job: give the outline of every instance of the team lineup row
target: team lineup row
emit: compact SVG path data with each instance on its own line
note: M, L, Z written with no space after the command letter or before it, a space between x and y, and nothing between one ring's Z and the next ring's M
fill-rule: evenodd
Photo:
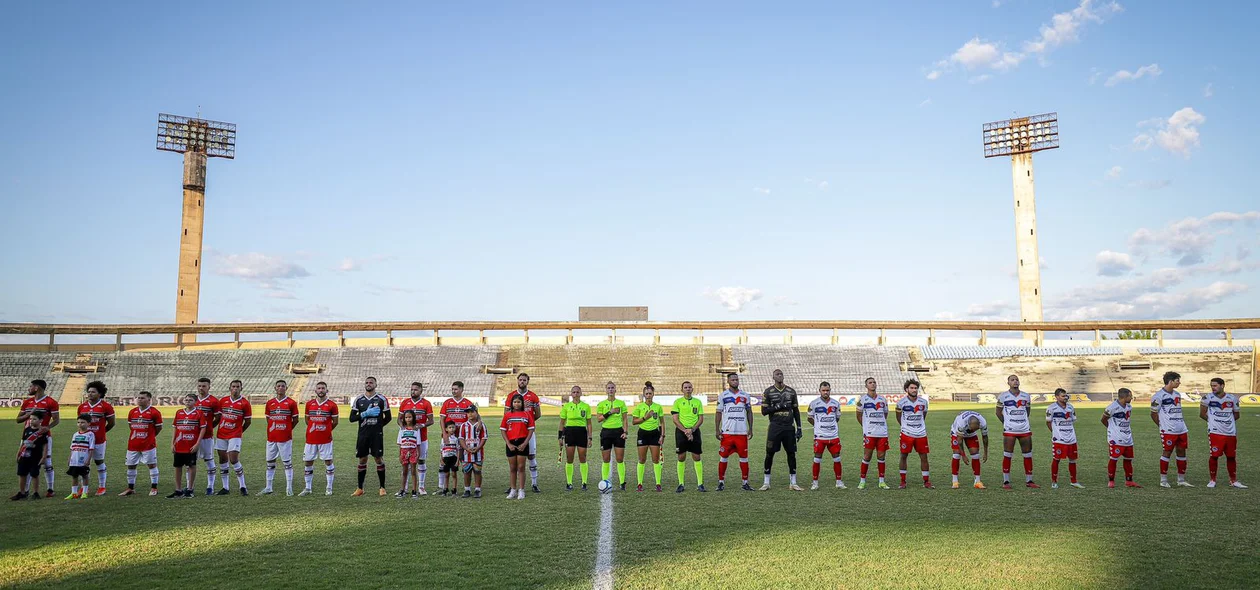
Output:
M598 422L602 465L601 492L613 489L613 465L621 491L626 489L624 454L631 425L637 425L637 490L642 492L646 465L652 463L656 491L662 491L662 451L666 428L673 426L679 494L684 491L686 456L691 455L698 491L704 492L703 445L704 404L687 381L669 411L654 401L655 387L648 381L632 411L616 394L616 385L609 381L605 398L593 408L582 400L582 388L574 386L560 412L560 438L568 491L574 489L575 459L583 491L588 485L587 454ZM210 380L202 377L174 415L171 447L177 489L167 498L192 498L198 460L206 462L207 495L229 495L229 472L234 473L240 495L248 495L240 453L243 433L251 427L253 409L238 380L231 381L228 397L210 396ZM885 458L889 445L888 415L893 409L900 428L900 488L905 488L909 455L919 455L923 487L932 488L928 465L927 402L915 380L904 382L905 397L893 404L877 393L875 379L867 378L866 391L855 403L855 416L863 435L859 489L865 489L869 464L876 460L879 489L890 489L885 480ZM436 415L440 426L439 495L457 496L459 475L463 475L463 497L480 497L488 428L475 404L463 396L463 384L457 380ZM16 420L25 424L17 460L19 490L11 500L41 497L35 484L42 467L49 497L53 496L52 430L60 423L60 410L42 380L34 380ZM116 421L105 384L96 380L86 386L86 399L77 409L77 429L71 436L68 474L74 483L68 499L88 498L89 463L97 465L97 497L106 494L106 438ZM541 403L523 372L516 391L508 396L500 424L510 475L509 499L524 499L527 472L533 492L539 493L535 424L541 417ZM768 422L762 491L769 489L775 455L782 449L787 457L790 489L798 492L796 452L803 431L796 391L785 384L782 370L775 370L758 406ZM754 398L739 388L739 374L730 374L714 413L719 458L717 491L724 490L728 458L738 457L744 491L754 491L749 481L748 446L754 435ZM418 381L399 406L398 449L403 482L397 497L426 495L428 430L436 416ZM367 377L363 393L352 400L349 420L357 423L358 484L353 496L363 496L369 456L375 460L380 495L387 495L383 429L393 418L390 402L376 391L376 379ZM1161 433L1160 486L1171 487L1167 475L1172 460L1176 460L1177 486L1191 486L1185 479L1188 438L1177 373L1169 372L1151 399L1151 416ZM332 432L338 425L341 411L322 381L305 405L304 487L298 495L311 495L316 461L324 462L327 495L331 495L335 475ZM1217 377L1200 403L1200 417L1208 423L1210 488L1216 486L1218 457L1225 457L1231 487L1244 488L1236 473L1238 401ZM283 380L276 382L274 397L266 401L266 484L260 495L272 494L277 465L283 465L287 495L293 495L293 435L303 416ZM1033 474L1031 398L1012 374L995 408L1003 433L1003 487L1010 490L1010 468L1017 444L1024 459L1025 486L1037 489ZM151 496L158 495L157 439L164 421L148 392L140 392L128 415L127 488L120 495L134 495L139 465L149 468ZM817 488L824 453L832 458L836 487L843 489L839 434L841 406L824 381L804 415L813 428L813 490ZM979 466L989 458L988 421L973 409L957 414L950 428L952 487L958 489L960 464L969 459L976 488L983 489ZM1124 463L1124 486L1139 487L1133 480L1132 391L1122 388L1102 416L1109 442L1108 487L1114 487L1117 464ZM1045 412L1052 439L1051 480L1056 489L1060 462L1067 461L1071 486L1085 487L1077 481L1076 411L1062 388Z

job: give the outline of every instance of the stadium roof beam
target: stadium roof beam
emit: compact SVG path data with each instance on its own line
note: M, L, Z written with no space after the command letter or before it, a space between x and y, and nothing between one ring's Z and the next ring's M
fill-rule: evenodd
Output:
M1021 319L1026 322L1038 322L1042 320L1042 301L1036 220L1035 197L1032 157L1033 152L1059 148L1059 138L1057 112L986 123L982 130L984 158L1007 156L1011 157L1015 213L1018 281ZM1025 339L1032 335L1025 332Z

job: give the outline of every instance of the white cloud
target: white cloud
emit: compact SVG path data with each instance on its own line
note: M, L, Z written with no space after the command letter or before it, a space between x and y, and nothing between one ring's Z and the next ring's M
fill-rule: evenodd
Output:
M387 255L374 255L366 258L360 258L346 257L333 269L339 272L355 272L363 270L367 265L391 259L394 257Z
M1134 81L1144 77L1156 78L1163 73L1158 64L1153 63L1149 65L1140 67L1135 72L1131 72L1126 70L1120 70L1111 75L1105 83L1105 86L1111 87L1124 82Z
M701 295L705 297L716 300L729 311L734 312L740 311L749 303L762 298L763 294L761 290L737 286L726 286L715 289L706 289Z
M1115 179L1121 176L1123 172L1123 168L1117 165L1110 168L1106 173L1106 178L1111 179Z
M1214 91L1212 83L1208 83L1203 89L1202 94L1204 98L1210 98L1214 96Z
M294 294L288 291L276 289L265 292L264 296L269 298L293 300L298 298Z
M932 104L932 99L928 98L929 99L925 99L918 104L919 108L922 108L928 106Z
M1108 250L1104 250L1099 252L1095 257L1095 261L1097 269L1097 274L1103 276L1118 276L1126 274L1135 269L1135 265L1130 255L1126 253L1115 252Z
M988 74L983 74L978 76L973 77L968 80L969 84L977 84L985 82L991 79L993 77Z
M1005 48L1002 44L985 40L977 36L967 41L947 58L936 62L926 78L936 80L944 73L961 67L966 70L987 69L1003 73L1018 66L1029 56L1036 56L1044 60L1045 56L1058 47L1078 40L1081 31L1087 23L1102 23L1106 18L1124 9L1114 1L1095 6L1094 0L1080 0L1078 6L1071 11L1055 14L1051 18L1050 23L1041 26L1038 36L1022 43L1022 51L1012 51Z
M1087 305L1054 310L1053 319L1071 321L1106 319L1155 319L1180 317L1200 311L1233 296L1246 292L1248 287L1242 284L1218 281L1204 287L1192 288L1179 292L1171 293L1160 290L1140 294L1124 300L1102 301Z
M818 186L819 190L827 190L829 187L829 182L825 180L819 182L817 186Z
M757 187L753 187L753 191L763 194L767 195L771 193L771 191L769 188Z
M1157 145L1172 153L1188 158L1192 149L1200 146L1200 135L1198 126L1203 124L1207 118L1190 107L1184 107L1176 112L1166 120L1157 119L1140 122L1138 126L1145 126L1152 125L1158 128L1154 135L1144 132L1136 136L1133 141L1134 147L1139 150L1149 149L1153 145Z
M1159 190L1170 186L1173 182L1169 179L1159 179L1157 180L1145 180L1132 182L1127 185L1131 188L1135 188L1145 190Z
M800 303L792 299L788 296L781 295L774 297L772 304L776 307L787 306L795 306Z
M1016 306L1005 301L999 300L986 303L971 304L966 311L967 315L974 317L981 316L985 317L996 316L1000 316L1008 312L1015 310Z
M1094 85L1097 81L1102 75L1102 71L1097 68L1091 68L1091 74L1088 80L1088 85Z
M282 279L292 279L310 276L309 272L302 266L288 261L281 257L254 252L242 254L225 254L214 252L211 257L212 267L215 274L255 281L270 281Z
M938 312L934 315L934 319L939 320L945 320L945 321L958 319L958 315L953 312L949 311L942 311Z
M1260 210L1240 213L1230 212L1217 212L1201 218L1189 217L1173 223L1157 231L1146 228L1140 228L1131 235L1128 241L1131 250L1141 256L1156 254L1176 258L1178 266L1190 266L1202 263L1216 242L1216 236L1235 225L1241 224L1249 226L1260 220Z

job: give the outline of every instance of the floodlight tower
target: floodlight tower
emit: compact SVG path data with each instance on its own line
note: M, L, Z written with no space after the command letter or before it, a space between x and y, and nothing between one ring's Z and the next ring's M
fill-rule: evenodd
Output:
M1019 289L1021 321L1042 321L1042 295L1040 291L1040 269L1036 228L1035 198L1033 168L1033 153L1042 150L1059 148L1059 140L1057 112L983 124L984 157L1010 156L1012 165ZM1024 338L1035 338L1035 332L1024 332Z
M157 150L184 153L182 230L180 240L180 253L175 324L196 324L198 317L199 293L203 236L206 165L207 157L235 158L236 124L164 114L158 114ZM189 335L183 340L195 342L195 336Z

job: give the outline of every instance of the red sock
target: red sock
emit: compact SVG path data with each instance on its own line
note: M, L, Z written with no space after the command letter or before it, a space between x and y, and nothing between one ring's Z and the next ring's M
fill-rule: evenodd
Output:
M1107 469L1108 479L1110 481L1114 481L1117 465L1117 459L1110 459L1108 463Z
M813 464L812 471L812 479L816 481L819 477L820 469L820 464L817 458Z
M1070 461L1068 465L1071 483L1077 483L1077 466L1075 462Z
M729 462L720 460L718 466L718 472L719 480L724 480L726 470Z
M960 464L960 458L956 456L951 459L951 471L952 475L956 476L959 474Z
M1227 469L1230 479L1231 483L1237 482L1237 474L1236 457L1226 457L1226 461Z
M749 463L745 460L741 459L740 464L740 469L743 480L748 480L749 468Z
M1211 481L1215 481L1217 477L1218 467L1218 457L1213 456L1209 458L1209 475Z
M930 481L930 477L929 475L925 473L922 477L924 482L927 483Z
M869 466L869 462L863 461L860 468L860 478L865 479L867 476Z
M1033 473L1033 461L1032 457L1024 457L1023 461L1025 473L1029 475Z
M900 477L900 483L903 487L906 483L906 478L907 474L905 470L901 470L899 473Z
M981 464L979 459L972 459L971 462L972 466L973 474L978 477L981 472Z
M878 461L877 465L878 469L878 475L881 479L885 477L885 461Z
M836 480L842 479L842 463L838 461L833 461L833 467Z
M1187 460L1184 458L1179 458L1176 460L1177 464L1177 471L1178 475L1183 476L1186 474L1187 464Z
M1058 472L1060 461L1059 459L1053 459L1051 463L1051 482L1057 482ZM1024 461L1028 461L1027 459Z
M1010 455L1003 455L1002 470L1004 474L1009 474L1011 466L1012 458Z
M1160 463L1160 471L1161 475L1167 475L1169 464L1169 459L1166 457L1162 457Z
M1131 459L1125 458L1123 467L1126 481L1132 481L1133 477L1133 467Z

